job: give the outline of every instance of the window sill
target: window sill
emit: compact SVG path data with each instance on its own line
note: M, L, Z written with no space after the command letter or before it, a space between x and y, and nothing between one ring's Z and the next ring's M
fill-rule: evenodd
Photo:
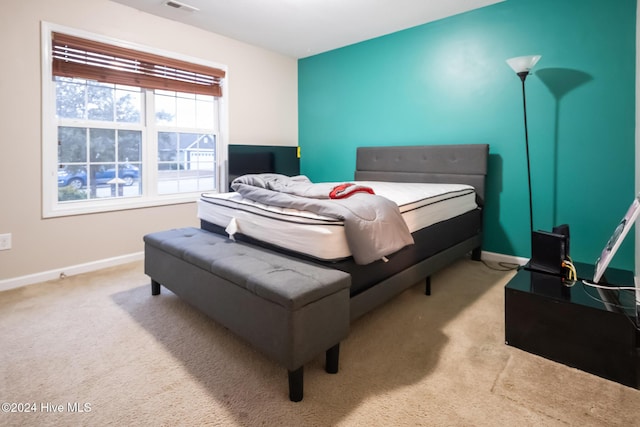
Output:
M182 194L153 199L136 198L120 199L96 200L89 202L83 201L62 203L52 207L43 209L43 218L50 218L90 214L102 213L171 205L179 204L194 203L199 199L202 192L194 193Z

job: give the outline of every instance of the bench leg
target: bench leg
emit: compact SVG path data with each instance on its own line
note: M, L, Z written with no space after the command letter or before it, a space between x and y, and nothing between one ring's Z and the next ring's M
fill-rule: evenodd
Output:
M338 372L339 366L339 349L340 345L339 343L326 351L326 365L325 369L327 373L334 374Z
M430 294L431 296L431 276L427 276L425 280L426 284L425 287L425 295L429 296Z
M294 402L300 402L303 398L303 375L304 367L302 366L294 371L288 370L289 393L290 400Z
M481 261L481 251L482 253L481 247L478 247L473 249L471 255L471 259L475 261Z
M151 291L152 295L158 295L161 293L160 288L161 284L152 279L151 282Z

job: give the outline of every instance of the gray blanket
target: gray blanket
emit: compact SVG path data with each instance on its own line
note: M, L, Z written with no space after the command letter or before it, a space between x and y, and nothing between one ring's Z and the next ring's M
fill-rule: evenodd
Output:
M269 205L308 211L344 221L346 239L356 264L368 264L385 257L414 242L407 226L396 204L390 200L380 196L364 193L356 193L346 199L330 199L329 194L336 184L326 183L314 184L304 176L291 177L277 174L251 174L236 178L232 183L231 188L248 199Z

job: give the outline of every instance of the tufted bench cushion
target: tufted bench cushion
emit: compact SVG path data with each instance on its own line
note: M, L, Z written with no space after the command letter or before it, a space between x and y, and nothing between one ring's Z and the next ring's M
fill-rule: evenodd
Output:
M160 294L160 285L169 289L186 301L238 335L288 369L291 401L302 400L302 385L303 365L326 351L328 372L337 372L339 342L349 334L349 298L350 276L342 271L322 267L245 243L234 242L220 235L196 228L183 228L152 233L145 236L145 272L152 280L152 295Z

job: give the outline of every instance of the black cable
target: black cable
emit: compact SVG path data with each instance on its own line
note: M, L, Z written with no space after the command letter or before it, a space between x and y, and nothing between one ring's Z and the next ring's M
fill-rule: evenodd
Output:
M605 301L601 298L594 295L587 291L587 287L592 289L595 287L591 284L582 281L583 290L589 297L596 301L605 305L605 308L607 304L621 309L622 313L629 321L636 330L640 331L640 325L636 323L626 311L630 310L636 311L636 306L632 307L621 304L614 303L607 301ZM599 286L602 288L609 290L617 290L618 292L631 291L627 289L620 289L620 287L615 287L613 286L609 287ZM635 300L635 294L634 296L634 302Z
M513 263L501 262L497 262L497 263L501 268L497 268L490 265L484 260L480 260L484 265L490 269L497 271L502 271L504 272L517 270L520 266L519 264Z

